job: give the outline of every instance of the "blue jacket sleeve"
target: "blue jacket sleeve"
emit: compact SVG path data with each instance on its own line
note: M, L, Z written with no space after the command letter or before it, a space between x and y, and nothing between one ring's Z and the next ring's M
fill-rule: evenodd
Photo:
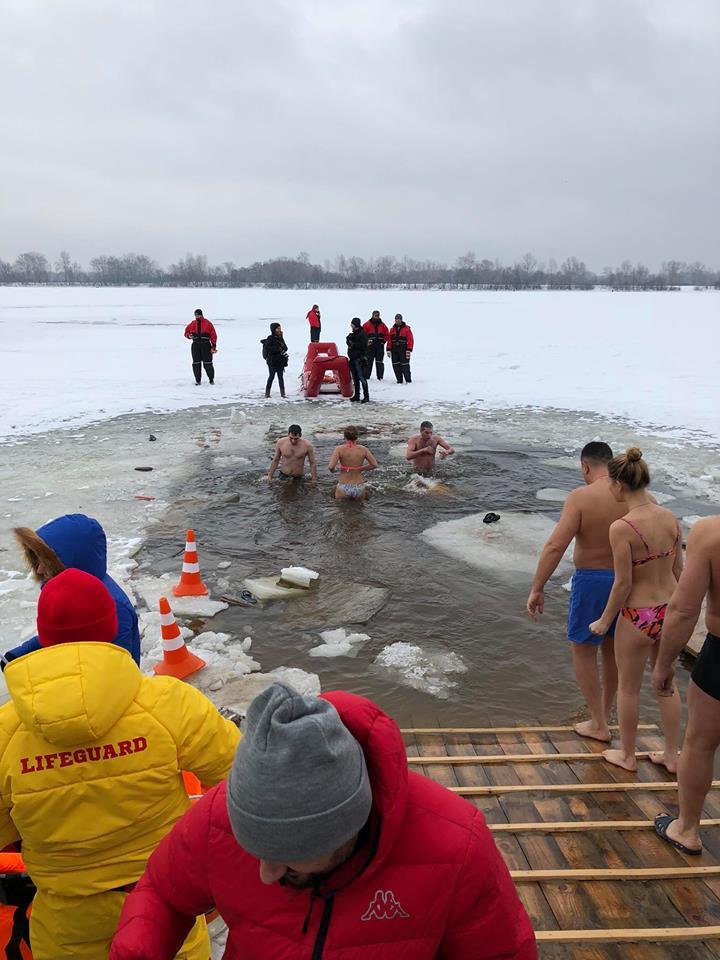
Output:
M130 603L117 602L116 606L118 621L118 631L114 643L128 651L136 664L140 665L140 638L137 614Z
M9 662L10 661L40 649L40 644L37 636L33 636L19 645L6 652L4 659Z

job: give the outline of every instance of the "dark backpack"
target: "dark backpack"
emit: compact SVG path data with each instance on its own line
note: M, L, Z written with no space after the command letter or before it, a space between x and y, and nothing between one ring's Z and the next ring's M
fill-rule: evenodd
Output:
M263 359L267 361L270 355L269 350L269 344L268 342L270 338L268 337L260 341L262 345L262 353Z

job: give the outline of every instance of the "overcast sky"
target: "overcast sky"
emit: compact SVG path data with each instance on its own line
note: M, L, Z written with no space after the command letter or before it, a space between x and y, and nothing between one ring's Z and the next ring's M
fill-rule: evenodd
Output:
M145 252L166 264L189 251L239 263L306 250L315 262L339 253L406 255L450 261L468 250L509 261L531 250L540 260L576 255L597 269L627 257L654 265L664 258L699 259L720 267L720 2L714 0L132 0L3 0L0 33L0 258L38 249L54 259L62 247L83 263L98 253Z

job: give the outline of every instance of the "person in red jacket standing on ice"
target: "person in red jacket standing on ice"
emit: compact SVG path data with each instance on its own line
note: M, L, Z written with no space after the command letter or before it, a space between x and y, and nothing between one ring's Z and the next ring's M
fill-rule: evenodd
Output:
M306 316L310 326L310 342L319 342L321 330L321 316L319 306L315 303Z
M531 925L480 810L440 785L408 769L404 743L397 725L368 699L337 691L318 698L302 696L284 683L275 683L253 700L247 714L247 727L228 780L210 791L172 830L148 861L148 869L126 901L109 960L171 960L196 916L214 905L229 928L224 960L312 959L355 960L362 955L384 960L405 957L421 960L537 960L537 950Z
M201 309L195 309L194 314L195 319L189 323L185 329L184 336L192 341L191 347L192 365L196 385L200 385L203 365L210 384L214 384L214 365L211 358L217 351L217 333L212 323L205 318Z
M398 313L387 337L387 352L391 359L396 378L398 383L411 382L410 358L414 345L414 339L411 329L403 320L402 314Z
M384 378L384 357L385 347L389 333L387 326L381 319L379 310L374 310L369 320L362 327L368 337L366 368L365 374L368 379L371 375L374 361L376 370L376 376L379 381Z

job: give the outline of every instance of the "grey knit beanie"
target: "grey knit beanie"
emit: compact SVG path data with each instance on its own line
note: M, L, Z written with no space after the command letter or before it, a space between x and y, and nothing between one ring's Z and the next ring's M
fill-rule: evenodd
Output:
M362 829L370 814L372 795L363 750L344 725L334 707L327 700L302 696L286 683L275 683L256 697L248 709L246 731L238 747L227 785L227 811L235 839L252 856L280 863L301 862L330 853L339 848Z

